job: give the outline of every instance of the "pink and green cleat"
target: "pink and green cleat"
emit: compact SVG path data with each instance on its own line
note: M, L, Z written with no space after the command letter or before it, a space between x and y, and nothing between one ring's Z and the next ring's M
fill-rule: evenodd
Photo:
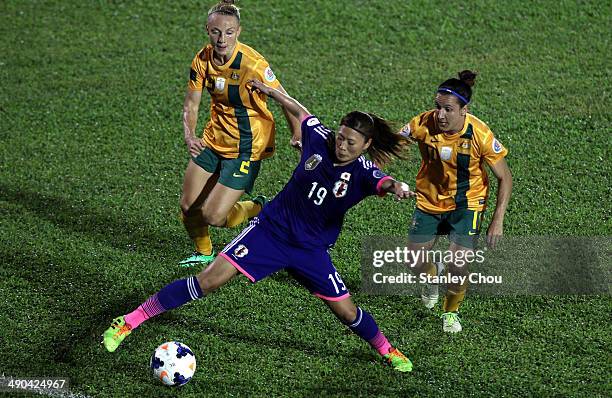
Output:
M411 372L413 367L412 363L402 352L395 348L393 348L389 353L383 356L383 358L387 364L391 365L394 369L400 372Z
M103 343L106 349L110 352L114 352L127 336L131 334L132 328L130 325L125 322L124 315L114 319L111 325L103 334Z

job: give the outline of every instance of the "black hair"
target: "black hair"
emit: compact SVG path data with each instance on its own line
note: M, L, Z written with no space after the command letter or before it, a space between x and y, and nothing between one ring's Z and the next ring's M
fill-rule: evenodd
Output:
M459 79L455 78L448 79L438 86L438 92L454 94L462 107L466 105L471 101L472 91L472 86L474 86L477 73L470 70L464 70L458 73Z
M343 117L340 124L353 129L363 135L366 140L372 139L372 143L367 150L369 157L376 163L378 167L382 167L395 157L400 158L404 158L402 153L404 148L410 143L404 137L397 133L386 120L374 114L358 111L353 111Z
M234 16L238 19L238 22L240 22L240 10L235 4L237 0L221 0L221 1L209 9L208 14L209 18L213 13L218 13L223 15L227 15Z

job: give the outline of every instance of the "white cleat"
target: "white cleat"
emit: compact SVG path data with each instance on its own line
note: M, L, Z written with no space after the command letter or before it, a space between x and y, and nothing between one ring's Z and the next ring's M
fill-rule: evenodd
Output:
M458 314L455 312L446 312L441 315L443 322L443 331L449 333L457 333L463 330L462 328Z
M422 289L421 296L421 300L425 307L432 310L437 303L439 299L438 284L425 284ZM440 262L433 263L437 269L437 277L441 276L444 271L444 264Z

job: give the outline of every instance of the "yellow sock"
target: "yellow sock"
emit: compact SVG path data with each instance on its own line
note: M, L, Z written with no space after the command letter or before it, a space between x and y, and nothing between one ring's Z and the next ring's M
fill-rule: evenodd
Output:
M449 288L446 293L443 306L444 312L457 312L459 307L463 301L467 290L467 284L464 286L457 286L453 288Z
M245 201L237 202L230 211L227 217L226 222L226 227L233 227L242 223L248 219L256 216L262 209L260 205L252 201Z
M201 212L197 212L194 216L186 216L181 212L181 218L190 238L194 241L196 251L205 255L210 255L212 252L212 244L209 232L208 227L205 223Z

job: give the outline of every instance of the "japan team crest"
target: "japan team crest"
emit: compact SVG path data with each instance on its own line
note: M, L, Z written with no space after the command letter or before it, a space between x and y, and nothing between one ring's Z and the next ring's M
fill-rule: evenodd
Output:
M313 154L310 158L309 157L305 163L305 170L309 171L313 170L320 164L322 160L322 156L318 154Z
M234 256L238 258L241 258L247 255L249 251L247 247L245 245L241 244L235 248L234 251Z
M348 190L348 185L351 175L350 173L346 172L345 172L341 174L340 179L334 185L334 187L332 191L333 192L335 197L337 198L341 198L345 196Z

